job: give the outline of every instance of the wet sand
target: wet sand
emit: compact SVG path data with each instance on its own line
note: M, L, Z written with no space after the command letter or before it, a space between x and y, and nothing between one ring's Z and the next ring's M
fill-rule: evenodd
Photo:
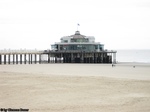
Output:
M117 64L114 68L110 65L104 64L58 64L24 65L0 65L0 108L28 108L32 112L39 112L43 111L48 112L106 112L150 112L150 64L144 64L130 63L128 64Z

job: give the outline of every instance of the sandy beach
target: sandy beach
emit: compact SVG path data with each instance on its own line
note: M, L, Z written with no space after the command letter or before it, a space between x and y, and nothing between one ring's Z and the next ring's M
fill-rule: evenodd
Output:
M0 108L27 108L31 112L43 112L41 111L50 112L150 112L150 64L132 63L122 63L118 64L114 67L110 64L53 64L19 65L0 65Z

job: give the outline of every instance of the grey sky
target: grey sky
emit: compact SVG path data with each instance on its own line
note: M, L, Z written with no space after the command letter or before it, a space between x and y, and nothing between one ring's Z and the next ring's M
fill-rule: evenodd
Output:
M70 35L74 34L77 29L77 23L81 24L79 28L81 34L88 36L94 36L96 39L96 41L105 44L105 49L150 49L150 0L0 0L0 49L45 49L49 49L51 44L55 42L59 42L61 37Z

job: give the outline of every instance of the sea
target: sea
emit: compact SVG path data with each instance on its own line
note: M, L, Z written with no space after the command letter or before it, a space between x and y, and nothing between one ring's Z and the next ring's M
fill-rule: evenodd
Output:
M127 50L117 50L116 57L117 62L130 62L145 63L150 63L150 49L135 50L131 49L133 50L129 50L125 49Z

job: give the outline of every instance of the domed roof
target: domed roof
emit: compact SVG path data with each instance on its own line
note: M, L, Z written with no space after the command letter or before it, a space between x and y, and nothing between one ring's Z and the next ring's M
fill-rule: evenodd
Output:
M77 31L76 30L75 35L80 35L80 33L81 32Z
M87 36L81 35L79 31L76 31L75 34L70 36L70 37L77 38L85 38Z

